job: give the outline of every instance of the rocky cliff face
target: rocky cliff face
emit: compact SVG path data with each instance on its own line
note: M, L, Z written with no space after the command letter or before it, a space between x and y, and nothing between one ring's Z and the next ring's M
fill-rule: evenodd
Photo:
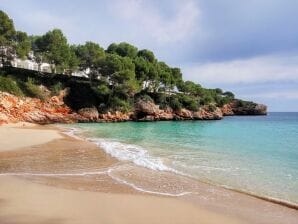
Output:
M78 114L73 112L70 108L66 106L61 98L55 96L51 98L46 102L42 102L41 100L32 98L24 97L17 97L13 95L6 93L0 92L0 124L3 123L18 122L22 121L41 124L54 123L68 123L86 120L86 119Z
M267 113L267 109L265 105L252 103L244 103L236 100L220 108L213 106L203 106L197 111L191 111L186 109L182 109L175 111L171 108L160 109L158 105L151 101L140 100L135 104L135 108L133 112L125 113L117 111L100 114L95 107L81 109L76 112L64 104L63 99L65 95L65 92L61 92L60 96L55 96L50 98L44 102L38 99L26 97L17 97L8 93L0 92L0 123L18 122L22 121L41 124L58 123L89 122L103 122L136 121L151 121L174 120L218 120L223 118L223 116L242 115L264 115Z
M257 104L252 102L248 102L239 100L234 100L229 104L227 104L222 107L221 110L224 116L241 115L266 115L267 113L267 106L262 104Z
M202 107L197 111L192 111L185 109L174 111L170 108L167 108L163 110L158 108L160 107L159 106L150 101L146 101L140 100L135 104L135 107L134 120L142 121L169 120L217 120L222 119L223 115L222 111L218 108L216 108L213 110L208 107L209 106L203 107Z

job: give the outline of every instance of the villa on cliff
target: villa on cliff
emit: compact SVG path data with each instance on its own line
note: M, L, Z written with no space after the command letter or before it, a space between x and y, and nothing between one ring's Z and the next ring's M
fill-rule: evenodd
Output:
M10 47L6 46L0 46L0 59L1 57L0 63L0 67L4 67L6 63L13 67L37 71L42 72L52 73L55 69L55 64L52 64L44 62L38 62L38 61L35 56L33 51L29 52L29 53L26 58L21 58L17 57L17 56L14 49ZM82 71L74 71L70 73L70 75L78 77L88 77L89 72L90 74L90 69L87 68L86 70Z
M11 62L11 66L18 68L20 68L32 70L44 72L48 72L48 73L52 72L52 69L54 66L48 63L38 63L33 60L27 59L14 58Z
M12 47L5 46L1 46L0 49L0 54L2 59L0 63L0 67L3 67L5 63L11 64L9 65L13 67L20 68L44 72L52 72L56 65L43 62L37 62L36 58L33 52L34 51L29 52L29 53L25 59L17 57L17 55Z

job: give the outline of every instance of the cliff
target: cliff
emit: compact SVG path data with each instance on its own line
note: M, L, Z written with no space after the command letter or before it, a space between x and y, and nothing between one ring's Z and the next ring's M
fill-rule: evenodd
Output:
M73 112L70 108L65 105L62 99L56 96L50 98L47 102L43 102L38 99L26 97L18 97L8 93L0 92L0 124L14 122L18 122L22 121L41 124L56 123L68 123L86 120L86 119L78 114Z
M147 101L139 100L135 105L134 120L144 121L167 120L217 120L222 119L223 115L221 110L218 108L212 108L208 106L201 107L198 111L191 111L184 108L178 110L174 110L168 107L165 109L160 109L158 105L156 105L151 101Z
M252 103L248 104L241 104L237 101L234 101L220 108L210 105L201 107L196 111L192 111L185 109L174 110L169 107L162 109L151 101L138 100L134 106L134 111L126 113L118 111L115 112L99 113L96 107L82 108L77 111L73 110L64 103L65 91L61 91L59 96L50 97L45 101L41 101L40 99L25 97L18 97L8 93L0 92L0 124L14 122L18 122L22 121L41 124L60 123L89 122L109 122L132 121L153 121L176 120L218 120L223 118L223 116L240 115L265 115L267 109L265 105L256 104Z
M177 111L167 108L167 110L161 110L158 105L156 105L152 102L139 101L136 103L134 112L125 113L117 111L113 113L111 112L100 114L95 107L87 108L83 108L75 112L64 103L63 99L64 95L60 93L60 96L53 96L44 102L39 99L26 97L18 97L8 93L0 92L0 124L14 122L19 122L21 121L42 124L59 123L90 122L103 122L136 121L147 121L170 120L187 120L194 119L198 120L211 119L222 119L222 112L218 109L212 112L207 109L209 108L202 108L198 111L194 112L184 109Z
M263 104L258 104L253 102L238 100L234 100L228 104L224 105L221 109L224 116L243 115L267 115L267 106Z

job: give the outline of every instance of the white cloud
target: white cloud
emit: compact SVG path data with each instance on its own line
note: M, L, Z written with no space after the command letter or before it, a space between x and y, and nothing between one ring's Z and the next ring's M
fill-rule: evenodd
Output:
M111 6L111 10L117 13L113 15L118 16L123 19L137 27L137 28L142 35L150 36L156 40L160 43L183 41L196 32L198 27L198 19L200 12L198 6L194 0L179 1L172 1L169 3L170 7L174 7L175 11L172 16L166 16L158 7L154 7L154 4L151 4L150 1L134 0L113 0Z
M244 95L242 96L249 99L254 98L271 99L294 100L298 100L298 90L278 90L280 91L268 92L262 92L254 94L250 94Z
M256 57L247 59L227 61L221 62L201 64L190 65L185 67L183 71L187 79L196 81L200 83L209 84L232 84L243 83L247 84L267 82L284 81L298 81L298 56L288 55L266 55L268 56Z

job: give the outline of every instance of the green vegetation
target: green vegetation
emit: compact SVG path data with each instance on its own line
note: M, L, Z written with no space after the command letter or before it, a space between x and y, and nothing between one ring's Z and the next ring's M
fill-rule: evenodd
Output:
M63 90L63 86L61 82L58 82L56 83L50 87L51 93L52 96L56 96L59 95L60 91Z
M0 10L0 44L1 46L5 45L9 45L11 44L16 32L14 26L13 22L8 16L6 13Z
M44 91L40 88L40 86L36 84L34 79L30 78L28 78L28 80L24 83L23 88L23 92L26 93L27 96L44 100L46 99L46 95Z
M0 76L0 91L7 92L17 96L27 96L42 99L40 100L45 100L47 96L46 92L42 90L40 85L38 85L34 79L30 78L28 78L25 82L20 79L15 78L12 74L7 76Z
M207 89L191 81L183 81L181 69L170 66L164 62L157 59L152 51L145 49L140 49L128 43L112 43L106 50L96 43L88 41L80 45L70 45L66 37L60 29L54 29L40 36L29 36L24 32L16 31L14 27L13 22L3 11L0 11L0 46L12 48L19 57L24 58L28 57L30 51L34 52L36 62L40 64L46 62L53 64L52 69L52 73L59 73L70 74L74 71L80 71L84 72L88 75L89 79L81 82L59 81L52 81L45 83L40 80L34 80L30 78L26 81L22 80L22 84L19 85L8 78L1 78L0 82L1 90L10 92L18 95L22 92L26 95L43 99L46 97L45 92L37 85L42 84L48 87L52 91L51 95L56 95L65 87L69 87L69 93L65 100L72 108L77 109L84 107L95 106L100 112L118 110L127 112L131 110L135 102L139 99L148 100L152 100L162 108L170 107L175 110L183 108L195 111L199 109L202 105L211 105L210 108L217 106L222 106L230 102L234 99L234 94L230 92L225 92L220 89ZM9 57L6 55L2 54L2 61ZM20 92L17 87L22 90Z
M0 75L0 91L7 92L18 96L22 96L23 94L22 90L20 88L17 83L13 78L9 77L1 77Z

